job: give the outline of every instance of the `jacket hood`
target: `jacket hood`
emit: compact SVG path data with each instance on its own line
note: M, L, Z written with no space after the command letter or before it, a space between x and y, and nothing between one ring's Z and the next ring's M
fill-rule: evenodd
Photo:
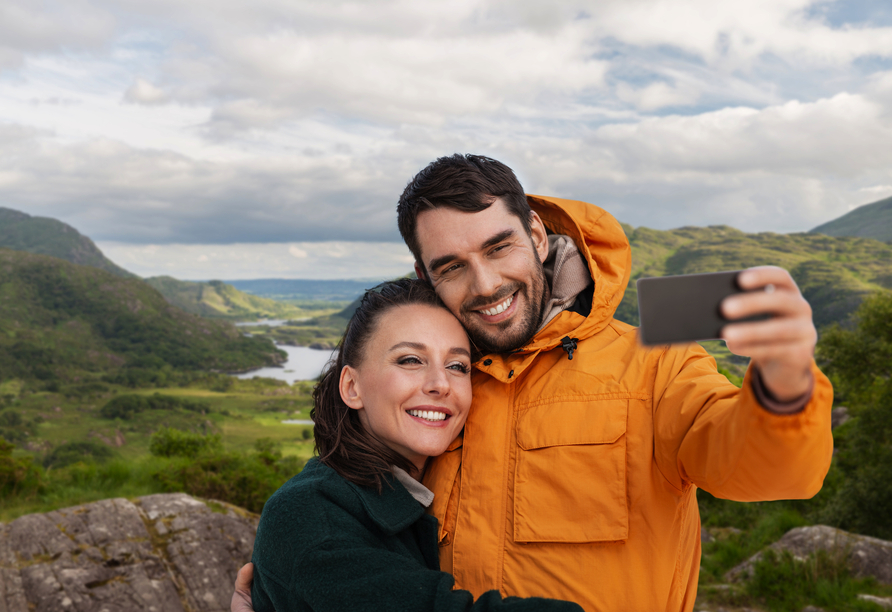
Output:
M561 344L561 339L567 336L578 339L591 337L609 324L622 299L631 274L631 248L625 233L617 220L600 207L580 201L533 195L527 195L530 206L539 215L547 229L554 233L567 235L573 240L587 264L594 283L594 291L591 311L586 318L572 311L563 311L537 333L527 345L511 354L491 354L475 364L478 369L504 381L520 374L540 351L553 349Z

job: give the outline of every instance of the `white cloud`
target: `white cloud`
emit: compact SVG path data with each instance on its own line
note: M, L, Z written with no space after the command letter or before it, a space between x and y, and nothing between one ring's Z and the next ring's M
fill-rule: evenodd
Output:
M164 104L167 100L167 95L161 90L142 78L137 78L131 87L127 89L124 95L124 100L131 103L152 105L157 104Z
M143 277L168 275L187 280L278 278L324 279L329 278L364 278L381 279L398 277L411 272L413 260L407 249L401 243L339 242L247 244L241 243L230 244L222 248L218 245L190 244L139 245L110 241L101 241L97 244L107 257L122 267ZM291 252L295 249L305 252L305 257L295 258Z
M824 16L833 2L801 0L553 0L456 0L448 2L329 0L280 1L83 0L47 5L5 0L0 11L0 205L60 218L97 239L160 245L172 244L281 243L277 257L291 265L312 265L315 249L303 245L321 240L328 271L366 256L347 241L397 241L393 206L408 179L434 157L458 151L488 154L514 166L528 191L578 198L603 205L625 222L662 228L725 223L747 230L806 230L874 197L886 197L882 187L892 184L892 63L892 29L862 18L857 25L833 25ZM205 255L207 267L223 261L227 248L191 252L191 261Z

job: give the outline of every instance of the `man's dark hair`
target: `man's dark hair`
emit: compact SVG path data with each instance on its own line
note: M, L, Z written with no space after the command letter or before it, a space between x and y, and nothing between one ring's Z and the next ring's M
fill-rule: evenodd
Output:
M364 428L358 416L358 411L347 406L341 397L339 389L340 374L345 365L359 367L365 356L365 350L382 316L394 307L417 304L445 308L430 285L418 279L400 279L382 284L366 292L349 322L345 332L338 345L336 357L328 363L313 391L314 405L311 414L314 424L315 451L322 463L331 467L347 480L358 485L381 489L386 475L390 474L394 465L412 474L418 471L412 462L387 446Z
M518 217L527 233L531 234L531 210L522 187L514 173L509 167L498 161L484 156L455 154L447 157L440 157L422 170L409 182L399 200L397 209L399 230L405 242L423 271L427 272L421 259L421 250L417 236L417 218L421 212L441 207L447 207L466 212L477 212L487 209L498 198L502 198L510 213Z

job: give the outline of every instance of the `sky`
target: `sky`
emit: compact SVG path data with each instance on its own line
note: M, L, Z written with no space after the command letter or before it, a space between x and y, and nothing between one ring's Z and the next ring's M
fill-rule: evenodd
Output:
M550 0L252 0L0 0L0 206L63 220L94 240L112 261L142 276L168 274L182 279L313 278L381 278L410 272L413 261L396 230L395 205L406 183L431 160L458 152L489 155L513 167L527 192L599 204L625 223L659 229L726 224L745 231L802 232L892 193L892 4L885 0Z

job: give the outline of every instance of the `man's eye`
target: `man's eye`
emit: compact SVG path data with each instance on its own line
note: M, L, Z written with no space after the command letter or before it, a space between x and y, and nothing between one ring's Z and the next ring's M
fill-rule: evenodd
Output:
M441 275L450 273L460 268L462 266L459 264L452 264L446 268L441 271Z

